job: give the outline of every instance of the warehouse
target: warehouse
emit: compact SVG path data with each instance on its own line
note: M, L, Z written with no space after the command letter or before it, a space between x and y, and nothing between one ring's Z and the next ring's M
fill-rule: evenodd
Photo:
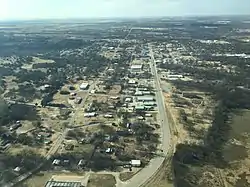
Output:
M89 85L89 83L87 82L83 82L80 86L81 91L82 90L84 90L88 89Z
M141 71L143 66L141 65L143 64L134 64L132 65L131 66L131 71L134 72L140 72Z
M156 100L153 98L155 97L137 97L137 101L147 102Z

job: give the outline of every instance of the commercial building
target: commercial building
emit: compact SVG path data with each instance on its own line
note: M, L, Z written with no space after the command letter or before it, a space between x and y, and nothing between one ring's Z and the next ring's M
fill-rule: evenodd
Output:
M88 89L89 85L89 83L87 82L83 82L80 86L81 91L82 90L84 90Z
M141 165L141 161L139 160L131 160L130 163L133 167L140 167Z
M48 181L45 185L45 187L84 187L81 182L77 182L61 181L56 181L50 180L52 181Z
M140 72L141 71L143 66L141 65L143 64L134 64L132 65L131 66L131 71L134 72Z
M135 106L135 110L137 111L141 110L145 110L145 106L141 105L143 106Z
M149 102L144 102L144 104L143 102L144 106L156 106L156 103L151 101Z
M148 97L144 96L142 97L137 97L137 101L139 101L140 103L140 101L144 102L148 102L156 100L153 98L155 97L150 97L146 96Z

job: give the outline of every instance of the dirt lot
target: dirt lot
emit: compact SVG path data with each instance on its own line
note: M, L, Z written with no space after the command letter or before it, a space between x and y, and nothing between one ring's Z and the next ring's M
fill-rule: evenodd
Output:
M115 85L113 86L112 87L110 91L109 90L109 95L114 96L118 95L119 94L121 90L121 86L119 85Z
M119 177L121 181L126 181L132 178L135 174L134 172L124 172L119 174L121 175Z
M44 187L47 181L51 179L52 177L55 180L66 180L73 181L71 180L80 181L84 180L84 173L74 173L68 172L70 173L54 172L41 172L34 175L34 176L30 178L26 181L24 183L25 186L30 187Z
M115 187L116 185L116 181L114 176L109 174L91 174L89 178L89 181L87 187Z

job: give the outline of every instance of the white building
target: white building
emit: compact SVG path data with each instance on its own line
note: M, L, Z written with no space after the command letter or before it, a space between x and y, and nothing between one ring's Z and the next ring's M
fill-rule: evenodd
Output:
M89 83L87 82L83 82L80 86L81 91L82 90L86 90L89 86Z
M140 167L141 165L141 161L139 160L131 160L130 163L133 167Z
M97 114L94 112L90 112L92 113L86 113L85 112L84 117L95 117Z
M132 79L131 78L128 82L128 84L136 84L136 81Z
M140 101L145 102L146 100L146 102L150 101L154 101L154 97L149 97L143 96L145 97L137 97L137 101Z
M105 117L103 118L113 118L113 115L109 114L107 114L103 116Z
M134 72L140 72L141 71L143 66L141 65L143 64L134 64L132 65L131 66L131 71Z

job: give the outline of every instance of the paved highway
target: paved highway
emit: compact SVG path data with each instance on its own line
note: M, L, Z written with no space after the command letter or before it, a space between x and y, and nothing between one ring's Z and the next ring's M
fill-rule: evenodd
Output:
M159 124L160 122L162 132L161 133L161 142L160 149L162 149L164 155L166 156L171 145L170 144L170 129L167 116L166 113L164 97L161 89L159 76L158 76L155 59L154 58L154 54L151 46L150 46L151 64L150 62L151 71L154 77L154 79L156 90L156 100L158 105L159 115ZM163 157L154 157L150 162L150 163L131 179L129 181L122 183L120 183L116 186L121 187L139 187L147 183L147 182L157 171L163 163L163 162L165 158Z

